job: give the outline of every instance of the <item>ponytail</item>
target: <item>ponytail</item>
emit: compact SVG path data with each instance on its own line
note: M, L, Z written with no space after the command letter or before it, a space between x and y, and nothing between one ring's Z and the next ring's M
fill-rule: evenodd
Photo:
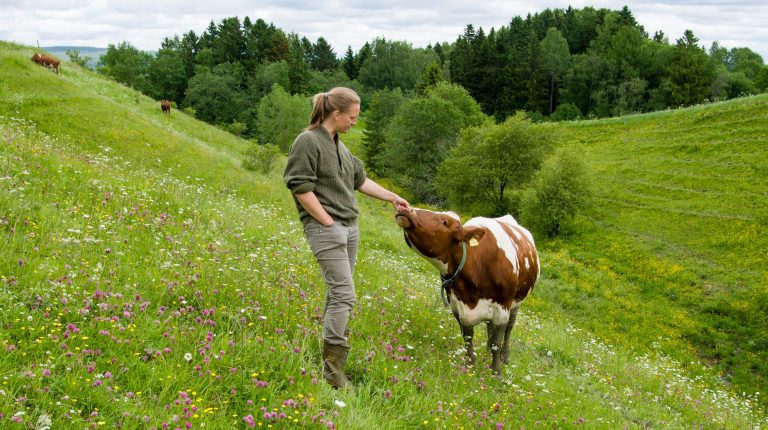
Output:
M310 123L306 130L310 130L319 127L327 117L335 111L345 112L356 104L360 105L360 98L354 90L344 87L335 87L327 92L315 94L312 98L312 110Z

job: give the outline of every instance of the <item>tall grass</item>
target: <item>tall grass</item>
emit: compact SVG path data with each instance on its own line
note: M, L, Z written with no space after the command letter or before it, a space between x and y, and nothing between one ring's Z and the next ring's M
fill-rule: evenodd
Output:
M248 144L175 111L163 118L157 102L67 63L58 77L28 61L32 49L0 42L0 299L0 345L0 428L181 428L318 428L382 429L491 428L751 428L768 424L756 396L733 393L710 366L695 362L690 350L671 355L642 343L607 342L588 324L565 311L555 292L627 285L617 271L587 264L572 251L546 250L542 256L545 277L521 312L514 333L511 362L500 379L490 376L488 351L481 351L476 369L465 367L458 326L439 302L437 275L405 247L389 206L361 197L361 247L356 274L357 302L353 316L351 370L356 383L354 390L335 391L322 381L319 370L321 320L324 287L278 169L266 177L254 174L238 166ZM600 293L591 297L596 309L615 313L613 301L601 300ZM479 330L479 345L485 342L484 330Z

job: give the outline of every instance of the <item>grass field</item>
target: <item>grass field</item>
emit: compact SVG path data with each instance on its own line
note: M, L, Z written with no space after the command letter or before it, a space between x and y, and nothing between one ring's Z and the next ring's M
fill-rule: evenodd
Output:
M565 126L566 139L580 146L594 176L596 201L583 221L581 232L563 245L576 259L603 274L614 274L622 281L612 284L609 291L598 291L612 306L605 311L618 338L629 337L646 345L670 343L665 354L689 344L719 369L725 379L748 391L766 391L768 380L768 226L768 95L764 95L694 108L593 122L575 123ZM569 297L576 303L585 296L583 291Z
M745 117L751 103L765 111L766 97L672 112L563 126L567 137L582 146L595 174L596 202L572 237L542 244L543 278L522 309L514 334L511 362L500 379L490 376L488 351L481 351L477 368L466 368L458 326L439 300L437 274L405 247L389 206L361 196L361 247L355 276L357 292L350 363L357 388L340 392L327 387L319 373L320 335L324 287L281 178L281 167L264 177L239 167L247 143L176 111L164 118L157 102L66 62L59 77L29 61L33 49L0 41L0 308L0 345L0 428L121 428L500 429L527 428L757 428L768 426L759 389L739 378L761 375L762 369L739 370L703 348L707 328L713 330L715 344L740 345L740 331L759 326L762 316L730 313L757 310L765 287L763 202L759 180L766 174L759 128L751 135L734 128L733 139L755 139L751 156L732 163L738 174L723 174L719 158L732 150L707 158L710 147L691 141L691 171L671 155L655 166L639 142L652 147L654 129L671 128L700 115ZM697 193L714 200L729 198L754 205L754 212L696 199ZM713 237L699 235L711 218L730 222ZM717 182L711 192L697 191L699 182L689 174ZM679 182L658 180L673 165ZM710 325L721 321L739 326L731 332ZM480 328L477 342L482 346L486 333ZM753 173L739 163L754 163ZM353 148L359 134L349 136Z

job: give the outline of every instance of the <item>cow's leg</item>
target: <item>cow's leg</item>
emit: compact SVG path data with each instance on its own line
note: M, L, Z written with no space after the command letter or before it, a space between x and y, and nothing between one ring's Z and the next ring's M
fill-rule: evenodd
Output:
M489 324L489 344L492 357L492 370L495 375L501 375L502 371L502 358L505 336L505 324L497 325Z
M495 330L495 326L493 325L491 321L487 321L486 324L488 336L487 342L487 346L490 352L493 350L493 339Z
M465 325L461 322L457 314L453 314L459 324L461 329L463 339L465 343L467 365L474 366L476 357L473 346L474 327Z
M505 331L503 342L502 353L501 357L504 364L507 364L509 361L509 346L510 334L515 324L518 311L519 311L519 304L510 309L510 313L509 320L506 326Z

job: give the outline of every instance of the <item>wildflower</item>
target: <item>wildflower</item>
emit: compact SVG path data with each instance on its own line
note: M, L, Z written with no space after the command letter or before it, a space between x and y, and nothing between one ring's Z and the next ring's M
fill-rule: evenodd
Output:
M244 417L243 418L244 423L245 422L248 427L254 427L255 425L255 421L253 415L250 414Z
M193 356L190 352L186 352L184 355L184 360L187 360L185 361L190 362L192 360Z
M38 418L36 426L36 430L50 430L52 423L50 416L45 413L42 413Z
M342 408L346 407L346 403L340 400L335 400L334 402L338 407Z

